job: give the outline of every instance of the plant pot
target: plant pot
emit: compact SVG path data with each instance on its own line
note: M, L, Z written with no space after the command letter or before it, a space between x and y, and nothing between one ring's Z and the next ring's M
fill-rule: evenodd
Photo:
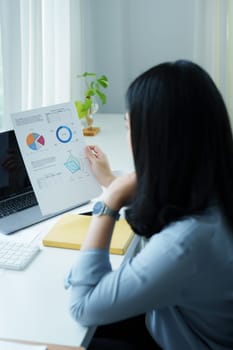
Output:
M86 136L95 136L98 132L99 134L100 128L98 127L94 127L93 124L93 116L94 115L90 114L89 115L81 119L81 123L83 126L83 135Z

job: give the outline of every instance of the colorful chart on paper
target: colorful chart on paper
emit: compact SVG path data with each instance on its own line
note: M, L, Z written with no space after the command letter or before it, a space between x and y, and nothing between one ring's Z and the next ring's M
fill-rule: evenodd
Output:
M56 136L59 141L63 143L68 143L72 138L72 133L71 129L67 126L65 125L61 125L63 126L59 126L56 131Z
M38 150L42 148L45 144L45 140L43 136L37 133L32 133L28 134L26 139L26 143L29 148L33 150Z
M102 193L102 189L96 180L91 170L90 163L85 154L86 144L79 118L77 118L77 112L73 102L68 102L24 111L12 114L12 120L17 139L27 171L41 211L43 215L58 213L75 208L97 197Z

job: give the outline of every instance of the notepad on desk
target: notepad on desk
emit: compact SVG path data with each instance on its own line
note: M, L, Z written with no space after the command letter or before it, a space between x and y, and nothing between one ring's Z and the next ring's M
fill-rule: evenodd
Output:
M91 217L86 215L76 214L64 214L58 221L51 229L43 239L43 245L46 246L63 248L74 249L80 249L86 235L90 223ZM116 222L110 246L110 253L115 254L124 255L134 235L133 231L125 219L121 219Z

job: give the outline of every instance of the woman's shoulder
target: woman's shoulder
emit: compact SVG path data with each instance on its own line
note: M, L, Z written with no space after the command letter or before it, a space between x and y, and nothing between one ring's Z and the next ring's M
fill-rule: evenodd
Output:
M178 220L171 223L164 228L160 233L163 234L168 234L171 232L177 232L177 230L181 236L182 232L187 235L196 230L201 231L199 230L204 230L209 231L220 225L226 225L223 214L220 209L216 206L212 206L195 215L186 216Z
M213 206L208 208L201 213L200 214L182 218L182 219L172 223L167 226L159 233L152 236L150 240L150 245L159 244L165 247L166 251L175 247L185 251L191 247L193 251L198 250L198 251L208 249L212 246L218 247L221 241L225 241L229 242L233 249L233 232L227 223L223 214L218 206Z

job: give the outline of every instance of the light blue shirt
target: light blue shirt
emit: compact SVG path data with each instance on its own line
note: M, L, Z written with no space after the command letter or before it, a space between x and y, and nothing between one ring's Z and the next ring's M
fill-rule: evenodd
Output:
M82 324L87 326L107 324L146 312L146 325L151 334L164 350L233 350L233 233L226 224L219 210L215 208L210 208L201 216L194 216L171 224L150 239L146 245L137 255L120 266L116 271L112 271L108 252L100 249L82 251L78 255L77 259L66 281L66 287L71 286L71 301L70 308L73 318Z

